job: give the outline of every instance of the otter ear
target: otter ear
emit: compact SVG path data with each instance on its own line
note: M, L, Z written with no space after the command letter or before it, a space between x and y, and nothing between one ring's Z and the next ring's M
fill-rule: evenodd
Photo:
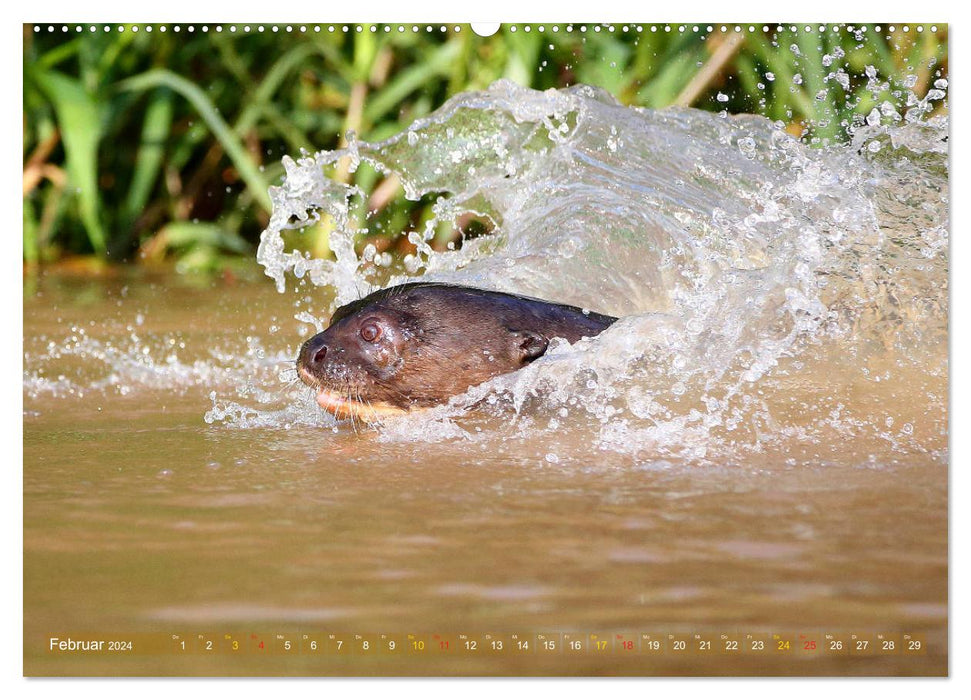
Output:
M518 353L523 364L531 362L544 354L548 348L549 342L547 338L540 334L533 331L511 331L514 345L514 353Z

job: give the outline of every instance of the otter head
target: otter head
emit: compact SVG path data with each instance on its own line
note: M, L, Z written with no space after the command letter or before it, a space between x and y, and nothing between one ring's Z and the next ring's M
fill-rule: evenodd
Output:
M440 285L409 284L378 292L336 310L329 327L303 343L296 366L301 379L317 391L317 404L339 418L359 418L369 421L417 408L437 405L494 376L518 369L546 352L548 338L536 331L513 328L493 298L483 297L481 291Z
M375 304L355 312L349 305L338 310L327 329L306 341L301 348L297 363L298 374L303 381L318 390L317 403L340 418L373 414L395 413L410 408L408 396L396 388L397 378L407 362L415 335L421 331L414 327L414 319L394 309Z

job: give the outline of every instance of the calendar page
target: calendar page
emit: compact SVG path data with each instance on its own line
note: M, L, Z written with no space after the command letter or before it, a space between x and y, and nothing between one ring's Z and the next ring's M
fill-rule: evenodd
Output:
M500 677L521 676L944 676L948 675L949 255L949 27L944 22L529 22L29 23L23 25L23 673L31 677L98 676Z

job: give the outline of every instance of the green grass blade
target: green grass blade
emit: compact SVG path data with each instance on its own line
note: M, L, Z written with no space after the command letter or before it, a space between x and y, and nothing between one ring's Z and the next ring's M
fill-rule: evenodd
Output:
M24 201L23 210L23 258L25 263L30 267L35 266L39 259L39 247L37 239L37 231L38 225L32 204L30 201Z
M157 235L162 236L168 249L182 249L203 246L220 249L242 254L251 252L251 246L237 234L216 223L184 221L176 221L165 225Z
M44 71L48 71L63 62L75 57L79 51L82 44L80 37L66 42L51 49L37 58L36 63L37 68Z
M129 222L133 221L144 207L160 172L163 160L165 140L170 131L173 113L172 94L167 90L160 90L153 95L146 111L139 148L136 158L134 171L124 207L124 219Z
M798 63L802 69L805 88L814 110L806 116L812 121L814 134L825 139L833 138L838 132L839 127L836 94L843 89L836 80L826 81L823 57L827 47L827 34L799 33L797 42L802 58Z
M672 104L683 89L688 79L684 76L689 76L697 67L698 63L703 63L705 56L704 47L698 46L672 56L664 66L638 93L638 99L641 103L654 108L661 108Z
M794 108L807 120L816 113L816 105L803 88L794 82L796 72L794 68L793 55L786 42L792 43L792 36L779 36L775 45L759 32L749 35L748 43L756 54L775 77L770 83L772 87L771 97L772 101L771 117L789 122L794 115L789 115L789 109Z
M619 95L623 90L626 80L626 68L630 60L632 50L615 36L604 33L589 37L584 52L585 60L577 66L577 75L580 82L598 86L605 89L613 95Z
M503 72L503 77L525 86L532 86L533 77L537 74L542 37L539 33L516 32L507 34L506 41L508 48L507 60Z
M371 124L376 123L412 92L430 81L434 76L447 76L451 71L451 64L461 52L461 43L457 41L447 41L431 53L426 61L402 71L381 90L372 95L364 111L365 121Z
M120 82L117 87L121 90L142 91L166 86L190 102L200 115L214 135L261 207L267 212L271 212L272 204L268 194L266 182L240 141L238 137L226 123L202 89L189 81L165 69L154 69Z
M98 147L102 130L101 112L95 99L81 86L80 82L54 71L34 70L32 76L46 94L53 105L62 137L66 158L66 169L71 186L78 200L80 216L92 248L101 256L106 252L106 235L100 219L100 195L97 182L98 164Z
M302 43L288 51L273 64L242 111L234 127L234 131L239 135L245 134L259 119L261 112L265 111L271 103L271 98L287 76L293 71L299 68L304 62L316 49L314 45L307 43Z

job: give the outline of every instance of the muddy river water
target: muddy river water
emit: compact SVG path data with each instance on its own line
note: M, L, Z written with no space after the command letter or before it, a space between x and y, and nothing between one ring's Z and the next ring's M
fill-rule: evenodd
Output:
M504 429L501 417L482 415L469 430L494 433L488 440L388 441L376 430L337 426L323 418L266 425L204 420L215 392L228 395L244 373L276 372L299 345L298 329L269 281L187 281L179 277L138 275L103 280L45 276L25 290L24 533L25 662L27 674L541 674L558 673L609 674L938 674L946 672L947 588L947 465L941 457L905 453L873 462L865 440L823 448L794 440L764 454L696 462L596 449L579 430L529 437ZM229 635L248 640L250 635L330 635L389 635L404 647L410 634L436 644L434 635L488 639L584 638L582 653L317 655L59 654L49 651L49 638L161 639ZM651 656L640 634L665 641L735 638L808 635L823 644L827 635L919 639L923 653L676 654L671 648ZM637 637L636 654L596 654L590 635ZM318 411L309 396L299 411Z

